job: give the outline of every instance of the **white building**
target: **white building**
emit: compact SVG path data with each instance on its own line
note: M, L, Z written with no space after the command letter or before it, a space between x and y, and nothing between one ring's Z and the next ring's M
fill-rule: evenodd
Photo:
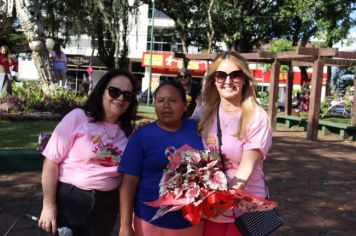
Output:
M182 67L181 61L175 59L171 56L174 51L181 51L182 47L179 39L175 37L174 26L174 21L160 11L155 10L154 29L154 36L152 68L152 81L151 85L153 89L158 86L160 80L164 80L174 78L177 73L177 69ZM143 91L147 89L149 82L150 73L149 68L149 64L150 54L149 56L151 38L150 33L152 21L151 16L151 10L147 4L143 4L139 8L137 23L136 25L133 16L130 18L131 26L128 36L129 48L129 52L128 56L130 63L129 68L142 83L141 89ZM69 55L83 55L88 57L92 55L91 39L88 35L71 36L71 43L67 45L63 51ZM198 65L196 61L192 61L187 67L191 69L193 76L200 79L205 74L205 64ZM190 53L196 53L198 52L197 48L191 47L188 49ZM96 50L93 55L97 55Z

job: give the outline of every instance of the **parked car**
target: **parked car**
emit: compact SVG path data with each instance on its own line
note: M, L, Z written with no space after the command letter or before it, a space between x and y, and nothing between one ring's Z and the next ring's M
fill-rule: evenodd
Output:
M277 106L278 110L282 111L281 112L285 111L285 101L281 101L281 100L277 102ZM298 100L294 99L292 101L292 108L295 109L299 107L299 103Z
M348 117L350 116L350 112L349 112L344 104L335 104L328 108L329 112L330 115L344 117Z
M147 101L147 93L148 91L146 90L144 91L142 91L138 96L139 103L140 102L146 103ZM151 91L150 96L150 103L153 103L154 92Z

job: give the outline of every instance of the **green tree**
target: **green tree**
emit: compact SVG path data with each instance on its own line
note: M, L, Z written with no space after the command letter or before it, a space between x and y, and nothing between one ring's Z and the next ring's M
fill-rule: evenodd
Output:
M98 56L108 68L119 67L128 67L128 47L127 36L131 26L129 19L130 15L136 18L139 4L138 0L132 1L132 5L129 5L129 1L123 0L86 0L82 1L72 0L64 0L62 1L42 1L42 8L46 13L44 20L48 35L57 39L65 44L70 40L69 35L79 35L85 33L92 37L92 46L98 50Z
M214 5L213 16L214 28L217 29L216 37L223 40L226 44L229 50L236 50L240 52L250 52L254 48L259 48L260 46L269 42L273 39L280 37L283 32L284 26L283 22L278 18L276 12L278 12L281 5L282 5L281 1L229 1L217 0Z

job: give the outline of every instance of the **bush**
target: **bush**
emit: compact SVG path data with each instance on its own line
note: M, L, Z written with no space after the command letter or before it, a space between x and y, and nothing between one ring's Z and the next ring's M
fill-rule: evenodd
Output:
M39 84L35 82L23 82L19 83L14 83L12 95L8 95L0 99L0 103L7 102L14 105L9 112L49 112L61 114L65 114L74 108L79 107L83 105L87 98L85 95L82 95L72 91L69 91L62 87L56 86L50 90L49 94L45 94L42 90Z

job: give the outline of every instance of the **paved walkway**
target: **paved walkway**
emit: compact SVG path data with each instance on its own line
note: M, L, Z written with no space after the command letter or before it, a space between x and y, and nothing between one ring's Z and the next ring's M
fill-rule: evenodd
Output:
M274 133L274 143L265 165L265 171L272 198L280 203L279 211L285 221L285 225L273 235L281 235L292 236L296 235L319 236L356 236L356 142L344 141L338 141L335 136L320 137L321 141L314 142L306 141L304 132L281 129ZM39 216L41 205L40 171L33 172L0 172L0 236L4 233L17 218L23 214L28 213ZM39 235L37 228L33 223L20 219L8 236L24 236ZM117 235L117 228L113 235Z

